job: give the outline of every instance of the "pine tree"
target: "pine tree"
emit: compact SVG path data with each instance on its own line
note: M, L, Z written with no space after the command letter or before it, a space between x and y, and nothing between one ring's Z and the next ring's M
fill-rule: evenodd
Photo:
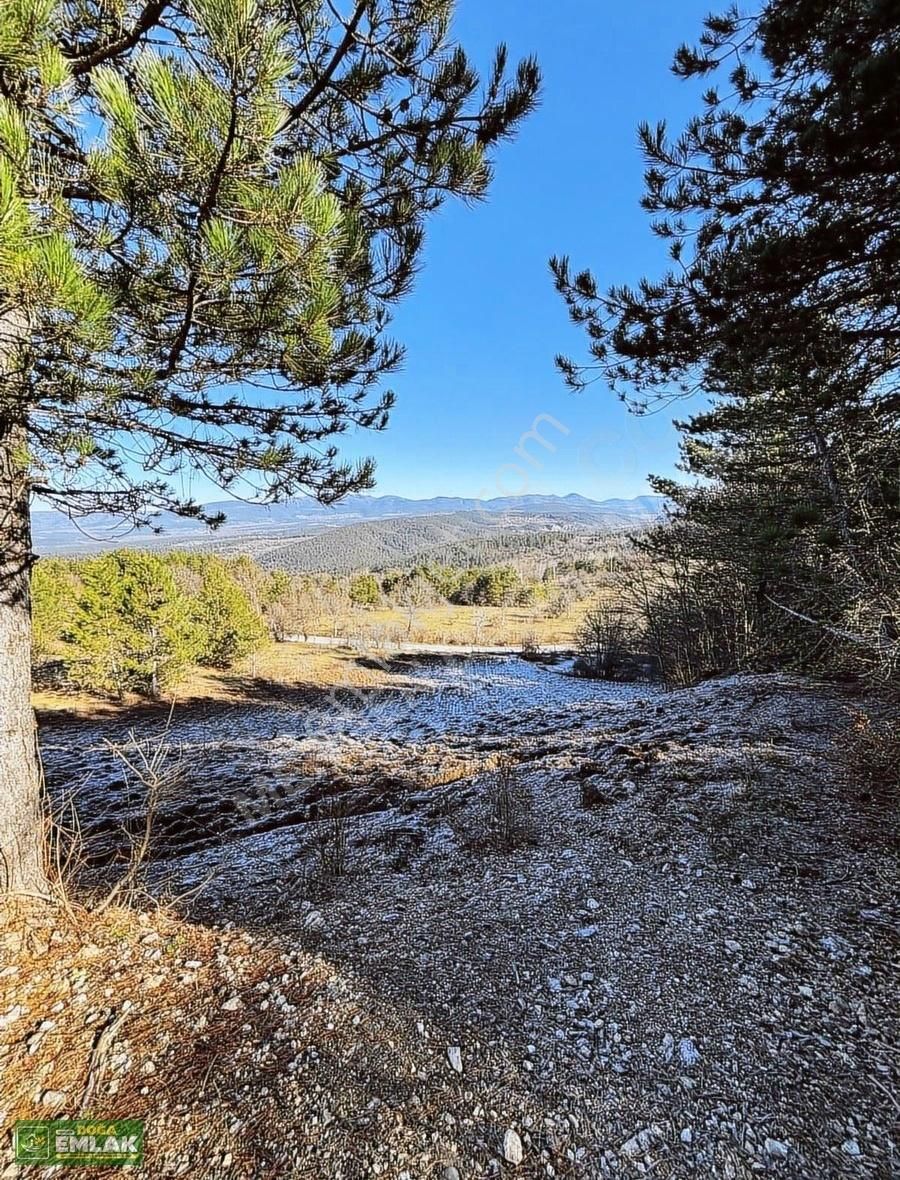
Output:
M342 463L331 439L350 427L383 427L392 397L379 384L400 360L400 349L384 336L392 304L408 291L421 255L425 219L450 195L476 199L489 185L491 151L535 105L539 77L534 61L524 61L509 81L502 47L485 86L448 34L453 0L356 0L347 15L318 0L4 0L0 10L0 655L0 886L15 890L43 889L35 732L29 697L30 498L36 494L75 513L104 507L141 522L163 507L204 518L199 506L178 494L172 476L187 465L229 490L271 499L303 491L327 501L372 484L372 465Z
M825 654L843 638L896 673L900 652L882 660L884 621L900 613L900 132L900 12L895 4L857 0L767 0L753 15L733 8L707 18L699 46L679 48L672 69L683 79L709 79L702 109L674 139L663 124L640 127L639 139L647 164L643 206L653 217L653 231L669 245L673 267L661 278L602 290L591 272L573 273L564 257L550 263L572 317L587 333L592 360L583 365L558 357L564 377L574 388L605 380L638 412L699 390L712 396L712 408L683 423L685 470L699 481L690 491L670 481L655 482L677 507L677 530L653 534L659 558L704 562L711 580L726 570L764 630L802 629L804 614L818 625L817 645Z
M751 366L735 384L744 390L718 399L714 406L677 424L684 435L682 469L697 480L690 485L667 479L652 479L654 490L668 498L673 515L668 527L653 531L643 547L663 563L678 556L690 561L697 589L716 587L717 599L740 598L747 604L742 659L795 664L839 660L842 667L870 671L881 662L881 648L865 639L878 634L884 616L896 609L900 587L900 494L893 469L900 454L900 439L891 437L883 409L841 364L830 375L817 364L815 382L787 383L800 369L795 364L793 374L762 374L762 384L754 388Z
M377 605L380 598L378 582L372 574L361 574L351 579L349 590L350 601L356 606L373 607Z
M266 605L284 605L290 597L294 589L294 580L285 570L277 569L270 573L264 588L264 601Z
M126 691L154 697L175 683L198 653L198 641L185 598L179 592L171 572L161 557L133 551L119 551L86 561L81 568L81 587L70 630L74 650L69 658L69 674L73 682L93 691L121 697Z
M198 658L201 663L215 668L229 668L237 661L260 647L266 638L266 629L261 617L254 609L247 594L230 576L224 562L216 558L203 558L199 565L202 580L200 588L191 606L192 619L198 634Z
M736 368L779 357L790 363L820 357L827 365L835 350L866 370L868 385L887 380L880 392L896 405L897 344L900 334L900 142L896 114L900 101L900 16L896 4L863 0L767 0L756 14L742 13L735 7L707 18L699 47L683 45L676 53L672 71L681 78L710 80L701 111L674 140L663 123L639 127L640 146L648 164L642 206L653 217L653 232L669 246L674 267L660 279L601 291L590 271L572 274L565 258L552 260L556 281L576 320L588 330L594 367L561 363L575 385L602 376L635 401L699 387L714 393L731 390Z

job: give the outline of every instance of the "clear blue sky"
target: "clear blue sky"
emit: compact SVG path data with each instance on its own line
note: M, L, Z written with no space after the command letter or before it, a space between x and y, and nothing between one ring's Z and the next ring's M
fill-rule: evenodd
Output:
M512 62L530 51L539 56L545 80L543 103L514 142L501 148L488 201L470 208L457 203L444 208L431 224L424 269L411 296L397 311L393 333L408 347L405 368L391 380L399 399L387 432L347 440L346 454L372 454L378 462L378 492L423 497L441 493L488 496L523 492L578 492L595 498L645 493L647 472L669 473L678 455L671 418L685 407L649 418L633 418L605 387L595 386L580 396L566 391L552 361L557 351L584 356L584 338L569 322L546 265L553 253L568 253L576 265L590 265L601 283L637 280L644 273L657 274L665 264L664 246L650 233L648 217L639 209L643 164L635 142L638 121L665 118L678 129L698 107L699 87L677 81L668 70L676 46L695 39L710 0L631 0L626 5L579 0L458 0L456 36L483 70L499 40L508 42ZM557 448L553 453L532 442L528 450L542 466L525 463L513 452L538 414L548 414L570 432L545 423L542 433Z
M531 52L537 55L545 78L542 107L525 122L516 140L499 148L494 184L486 201L473 206L451 202L431 220L423 268L413 292L397 310L391 333L407 347L405 367L387 383L397 392L397 404L385 433L358 432L338 440L344 457L374 456L378 466L375 494L492 496L531 493L577 493L596 498L636 496L649 490L646 473L672 474L677 458L677 436L670 419L688 409L682 404L651 417L634 418L606 388L597 384L581 395L568 392L553 365L556 352L585 357L585 336L571 325L548 270L552 254L569 254L575 266L592 268L601 286L658 274L666 265L665 251L640 208L643 166L635 133L639 121L665 119L677 130L698 109L700 85L680 83L669 71L674 51L682 41L695 41L712 0L630 0L626 4L593 0L458 0L455 35L484 75L499 41L508 43L511 63ZM204 502L225 498L223 491L185 470L175 484ZM553 450L532 441L526 447L532 463L515 454L521 438L540 415L550 416L539 429Z

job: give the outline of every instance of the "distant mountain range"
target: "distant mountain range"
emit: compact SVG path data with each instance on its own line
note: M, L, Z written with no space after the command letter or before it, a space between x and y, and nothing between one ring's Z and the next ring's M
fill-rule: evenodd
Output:
M553 518L563 524L568 520L576 527L613 527L641 523L660 515L664 498L650 495L627 499L593 500L574 493L565 496L543 495L506 496L486 500L445 496L419 500L389 495L379 496L351 495L336 505L327 507L307 498L267 506L232 500L208 504L206 509L225 512L228 521L214 533L196 520L162 512L153 522L160 535L150 529L132 530L114 516L98 513L73 521L58 511L37 511L32 518L34 546L39 555L88 553L116 546L179 548L226 544L233 553L242 540L301 538L365 521L399 521L416 517L444 517L464 513L470 525L480 515L493 531L502 516L504 528L515 528L518 522L533 528L534 517Z

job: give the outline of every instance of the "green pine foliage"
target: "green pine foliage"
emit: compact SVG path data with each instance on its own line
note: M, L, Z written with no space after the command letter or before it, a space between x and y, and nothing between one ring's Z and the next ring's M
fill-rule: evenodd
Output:
M290 597L293 582L291 577L285 570L274 570L270 575L263 589L264 601L270 605L284 605Z
M372 607L377 606L380 596L379 584L376 578L370 573L355 576L351 579L349 589L350 600L354 605L364 607Z
M229 562L219 557L176 554L160 555L125 550L81 560L49 559L38 564L33 584L33 612L36 660L61 659L73 684L94 692L117 696L129 692L153 697L176 686L192 663L225 669L263 645L269 635L265 616L256 609L240 578L247 575L246 562ZM254 578L266 591L284 582L254 567Z
M84 561L79 571L80 586L68 634L74 653L68 661L72 682L91 691L120 696L129 691L155 697L178 680L199 651L186 600L178 592L172 572L161 558L138 552L121 551Z
M589 271L573 272L564 257L552 260L556 284L591 348L587 365L559 357L563 377L576 389L604 380L639 413L679 395L706 393L706 406L681 423L683 481L655 480L654 489L670 497L671 527L655 530L644 546L656 564L655 588L647 587L644 610L663 663L678 683L729 668L790 665L900 677L900 353L897 348L900 301L900 15L896 4L807 0L766 0L752 16L735 8L707 18L698 46L678 49L673 68L679 77L708 80L701 108L678 137L662 125L640 127L646 165L643 207L653 216L653 230L669 247L672 266L661 278L602 290Z
M34 658L38 662L64 658L72 627L80 584L74 563L60 558L46 558L37 563L32 576L32 646Z
M503 606L540 600L544 596L541 587L533 583L526 583L516 569L507 564L484 566L477 563L462 567L447 563L435 563L415 565L410 571L394 571L382 576L382 587L385 593L407 599L412 592L424 604L429 598L433 601L444 601L456 605ZM426 586L431 588L430 595L426 590Z
M0 645L10 656L9 680L14 692L8 728L22 731L7 750L32 749L25 765L0 768L15 789L7 831L29 831L1 849L9 880L39 891L43 883L38 769L28 698L29 511L35 495L75 516L105 509L134 524L152 522L161 508L221 524L186 493L192 472L241 498L266 502L305 493L325 503L373 485L374 464L342 461L335 440L351 429L384 429L394 396L384 383L403 355L388 333L392 310L409 290L422 259L427 220L447 199L478 200L489 188L494 150L536 105L540 73L530 58L511 71L502 45L483 80L450 34L453 0L350 0L346 8L321 0L1 0L0 25ZM149 657L151 688L165 674L169 651ZM111 655L98 682L112 688L122 660ZM129 679L144 686L147 677L127 664Z
M0 253L4 298L16 325L19 364L3 375L8 414L29 439L22 462L35 491L75 514L103 507L142 522L160 508L203 517L201 508L179 493L175 473L188 466L245 498L271 499L306 492L325 502L373 484L372 462L343 463L330 439L354 427L382 429L394 397L381 383L399 364L403 351L386 334L393 305L408 292L421 259L427 218L448 199L478 200L490 186L493 150L536 105L540 73L530 58L511 71L502 45L485 80L450 36L453 0L355 0L345 17L323 0L288 5L282 0L5 0L0 6Z
M450 601L460 604L469 604L483 606L500 606L512 604L515 600L520 587L520 579L516 571L510 566L498 566L485 569L474 568L466 571L459 577L457 585L450 595Z
M247 594L229 574L225 563L216 558L207 558L202 561L200 589L191 604L191 620L198 630L199 642L199 662L212 667L227 668L262 645L268 636L264 621L254 608Z

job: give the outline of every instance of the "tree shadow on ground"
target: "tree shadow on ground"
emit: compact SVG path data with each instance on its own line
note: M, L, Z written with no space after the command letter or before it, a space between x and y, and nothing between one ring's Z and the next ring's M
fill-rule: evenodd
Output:
M207 693L190 694L173 698L117 700L87 697L83 694L72 693L70 707L55 700L52 707L43 706L39 700L35 709L40 727L49 728L108 722L135 728L164 719L172 712L180 721L219 716L226 722L229 714L250 709L266 710L285 707L314 710L330 707L363 707L368 701L410 692L415 685L385 684L341 684L330 686L303 680L289 682L245 674L220 674L215 678L222 695L212 697Z

